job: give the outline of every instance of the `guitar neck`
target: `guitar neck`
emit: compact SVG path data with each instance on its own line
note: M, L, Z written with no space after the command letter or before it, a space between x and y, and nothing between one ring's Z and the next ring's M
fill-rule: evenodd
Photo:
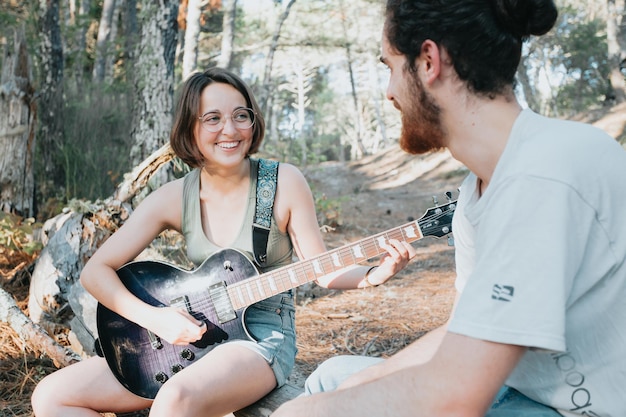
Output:
M296 262L260 275L231 284L227 289L233 308L237 310L288 290L313 281L323 276L381 255L387 251L382 246L391 239L412 243L424 237L423 229L431 227L442 214L438 213L438 217L423 218L341 247L309 259Z

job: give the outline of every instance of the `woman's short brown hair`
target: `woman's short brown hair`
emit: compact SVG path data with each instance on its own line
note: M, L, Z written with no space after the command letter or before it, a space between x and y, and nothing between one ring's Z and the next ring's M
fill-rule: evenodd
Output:
M214 67L205 71L192 74L184 84L176 108L174 123L170 136L170 145L178 157L191 167L201 167L204 163L204 158L197 147L194 133L196 125L199 121L200 99L202 92L207 86L213 83L224 83L232 86L240 92L245 98L247 107L253 109L255 116L252 135L252 142L247 155L257 153L265 134L265 121L259 106L250 88L241 78L228 70L222 68Z

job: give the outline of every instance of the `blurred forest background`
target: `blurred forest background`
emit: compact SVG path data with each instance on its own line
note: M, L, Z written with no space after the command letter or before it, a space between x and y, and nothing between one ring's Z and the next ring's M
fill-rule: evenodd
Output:
M53 216L72 199L96 200L110 195L125 173L167 142L172 120L172 109L178 87L191 72L216 65L235 70L252 86L268 120L268 134L261 151L266 155L304 167L330 160L347 161L370 155L396 142L399 128L398 112L385 100L386 70L378 61L384 1L377 0L0 0L1 91L0 142L0 203L5 210L42 220ZM559 0L560 14L557 26L545 37L529 39L519 70L519 95L529 106L540 113L563 118L623 102L626 98L623 72L626 43L623 0Z
M121 224L140 197L168 179L185 174L186 167L165 151L173 118L173 108L179 88L189 74L214 66L226 67L241 75L254 91L266 117L267 131L260 155L299 166L311 182L321 225L338 229L326 242L331 248L377 232L427 208L414 203L458 183L466 171L440 155L407 158L397 146L401 117L385 96L388 71L379 61L384 0L0 0L0 279L0 416L30 416L28 397L35 383L45 374L76 359L74 352L58 351L59 345L74 347L68 335L77 305L71 299L81 267L101 242ZM626 53L625 0L556 0L560 12L556 27L545 36L527 41L518 72L517 95L525 105L544 115L596 123L626 146ZM391 340L395 351L434 325L419 320L445 320L446 311L434 313L446 303L424 304L435 309L419 317L415 314L415 291L429 290L422 281L413 291L400 279L398 293L408 298L395 321L381 316L380 340ZM414 263L422 278L432 273L435 299L445 292L453 273L452 251L442 245ZM298 310L299 339L307 340L307 324L321 329L310 331L310 344L300 352L311 352L331 326L305 305ZM181 244L175 236L165 236L153 245L176 263ZM426 173L447 165L444 176L428 175L416 182L416 172ZM370 303L382 303L393 298L389 293L371 293ZM374 177L386 179L387 185L372 192ZM355 295L353 311L368 310ZM326 309L351 305L345 300L335 301ZM142 174L140 184L119 186ZM396 322L399 334L383 338ZM155 174L145 162L166 167ZM361 329L365 341L372 329ZM311 364L329 353L325 349ZM46 337L54 337L53 349Z

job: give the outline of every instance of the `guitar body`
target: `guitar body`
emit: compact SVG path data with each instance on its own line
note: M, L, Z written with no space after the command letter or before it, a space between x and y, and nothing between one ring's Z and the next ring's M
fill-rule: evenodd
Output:
M172 345L143 328L98 303L97 310L97 324L101 349L108 364L117 379L130 391L142 397L153 399L159 389L172 375L195 362L221 343L239 339L253 339L245 328L243 316L246 309L235 310L233 315L225 318L216 306L224 301L223 289L229 285L258 274L257 269L245 255L235 249L224 249L214 254L193 271L187 271L166 263L151 261L141 261L129 263L117 271L119 277L128 290L145 302L154 306L164 306L179 305L199 320L203 320L208 328L202 339L189 345Z

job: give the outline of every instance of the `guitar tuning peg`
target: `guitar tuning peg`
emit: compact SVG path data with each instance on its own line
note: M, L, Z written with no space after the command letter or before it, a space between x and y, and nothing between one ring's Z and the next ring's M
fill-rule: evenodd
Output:
M449 191L448 191L445 193L448 200L448 201L452 201L452 193Z
M436 207L438 204L438 200L436 196L432 196L433 203L434 203Z

